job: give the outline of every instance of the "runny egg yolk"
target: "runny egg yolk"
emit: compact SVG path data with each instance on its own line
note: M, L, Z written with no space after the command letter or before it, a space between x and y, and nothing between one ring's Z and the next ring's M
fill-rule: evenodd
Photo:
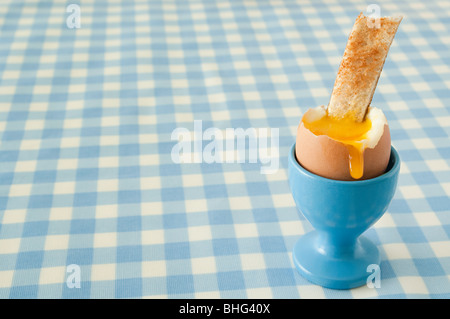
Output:
M364 170L364 145L363 141L367 138L367 132L371 129L372 125L371 121L367 118L362 122L356 122L350 119L335 119L326 115L318 119L310 117L307 111L302 119L304 126L314 134L317 136L321 135L325 135L332 139L342 143L347 147L349 154L349 165L350 175L355 179L359 179L363 176Z

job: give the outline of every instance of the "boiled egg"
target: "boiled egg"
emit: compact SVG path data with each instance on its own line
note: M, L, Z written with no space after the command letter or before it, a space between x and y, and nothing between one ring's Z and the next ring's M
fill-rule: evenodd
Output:
M390 156L391 146L391 138L387 120L381 109L370 106L363 122L357 122L350 120L337 120L327 115L327 110L323 105L315 108L310 108L303 116L297 130L296 145L296 155L298 163L312 173L329 179L349 181L354 180L361 180L373 178L384 173L387 167Z

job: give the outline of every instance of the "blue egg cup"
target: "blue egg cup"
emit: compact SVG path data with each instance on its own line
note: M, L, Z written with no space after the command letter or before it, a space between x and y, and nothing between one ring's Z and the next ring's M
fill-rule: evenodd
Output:
M296 160L294 143L290 150L288 161L289 175L289 183L295 203L303 215L311 224L316 229L304 235L295 243L293 250L293 261L300 274L312 283L328 288L337 289L349 289L365 285L371 272L367 268L371 265L379 265L380 258L377 246L361 234L368 229L385 213L394 195L397 185L400 166L400 159L396 150L392 146L389 163L385 173L372 179L355 181L340 181L321 177L306 170Z

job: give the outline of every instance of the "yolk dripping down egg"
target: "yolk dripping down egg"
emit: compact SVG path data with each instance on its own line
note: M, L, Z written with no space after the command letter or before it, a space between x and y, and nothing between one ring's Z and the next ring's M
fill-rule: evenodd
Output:
M308 109L304 115L297 131L296 148L297 159L304 168L323 177L339 180L352 180L372 178L382 174L386 168L390 157L391 143L389 128L386 118L380 109L370 106L365 120L359 123L349 120L336 120L328 116L324 106Z

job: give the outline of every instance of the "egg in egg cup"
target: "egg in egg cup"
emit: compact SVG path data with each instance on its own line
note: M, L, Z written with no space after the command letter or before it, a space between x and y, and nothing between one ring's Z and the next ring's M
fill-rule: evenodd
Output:
M315 229L300 238L293 247L293 261L299 272L309 281L328 288L339 289L348 289L364 285L372 275L371 271L379 267L380 257L376 245L363 235L386 211L396 191L401 159L391 143L388 122L381 109L371 107L372 98L390 47L402 18L401 16L378 18L378 27L373 27L372 17L366 17L362 13L357 17L349 38L328 105L308 110L304 115L298 128L296 141L290 150L288 157L289 182L294 200L299 210Z
M301 237L294 246L292 254L295 266L302 276L311 282L327 288L338 289L349 289L366 284L369 276L371 267L380 263L380 257L376 245L363 235L386 211L394 195L396 189L400 167L400 158L396 150L392 146L387 169L383 174L371 179L352 181L345 181L326 178L312 173L301 166L296 158L295 144L291 147L288 159L289 182L294 200L299 210L315 229Z

